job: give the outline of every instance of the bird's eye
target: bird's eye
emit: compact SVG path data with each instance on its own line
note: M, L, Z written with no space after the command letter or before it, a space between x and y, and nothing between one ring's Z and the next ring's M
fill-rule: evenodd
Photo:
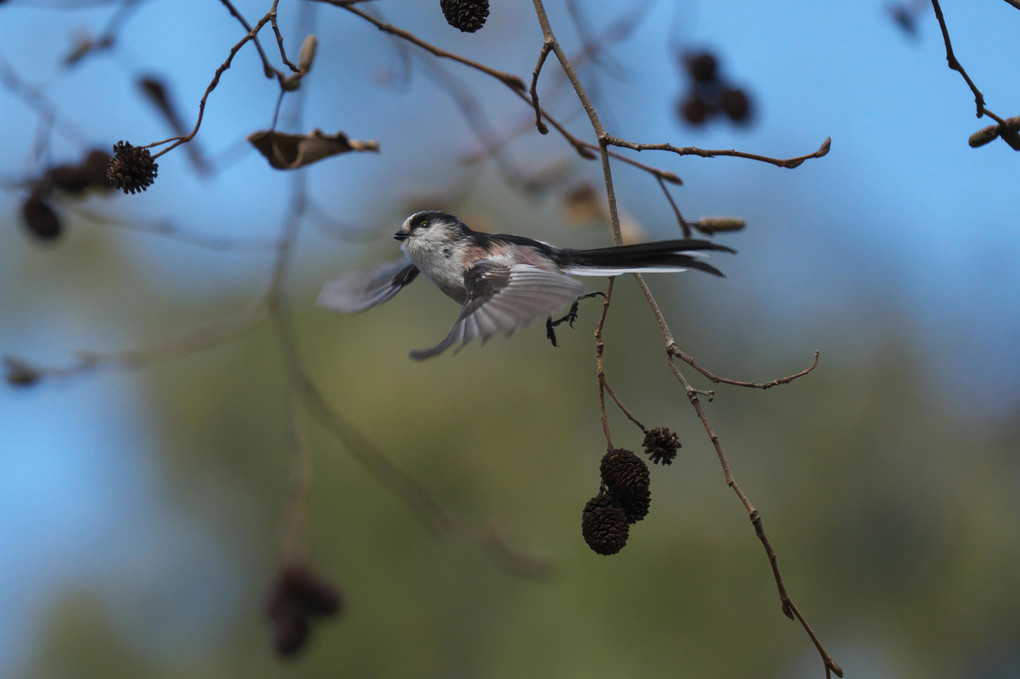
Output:
M422 229L426 229L430 227L430 223L428 219L423 219L418 223L418 228Z

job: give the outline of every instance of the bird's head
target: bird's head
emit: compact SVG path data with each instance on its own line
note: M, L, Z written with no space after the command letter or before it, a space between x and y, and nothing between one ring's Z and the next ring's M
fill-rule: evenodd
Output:
M400 229L394 234L394 238L402 242L413 241L420 245L450 242L468 233L467 227L455 216L436 210L425 210L413 214L404 221Z

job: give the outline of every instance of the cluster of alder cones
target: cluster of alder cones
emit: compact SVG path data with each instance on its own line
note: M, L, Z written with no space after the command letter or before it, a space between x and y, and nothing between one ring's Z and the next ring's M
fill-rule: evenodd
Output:
M632 451L620 448L609 449L602 459L600 466L601 482L598 494L587 502L582 513L582 536L591 549L600 555L611 555L620 551L626 544L631 525L645 518L650 508L650 475L646 463ZM680 444L677 435L668 429L661 427L646 432L643 444L644 450L653 463L671 464L675 458Z

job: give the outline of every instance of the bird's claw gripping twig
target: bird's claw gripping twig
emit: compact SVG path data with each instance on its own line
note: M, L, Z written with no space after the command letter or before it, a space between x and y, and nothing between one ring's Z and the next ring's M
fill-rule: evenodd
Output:
M567 314L554 321L551 316L547 318L546 325L547 337L551 342L554 347L558 347L556 336L554 328L562 323L566 322L573 328L578 315L579 303L582 300L598 296L605 298L605 294L600 291L597 291L588 293L577 298L571 306Z

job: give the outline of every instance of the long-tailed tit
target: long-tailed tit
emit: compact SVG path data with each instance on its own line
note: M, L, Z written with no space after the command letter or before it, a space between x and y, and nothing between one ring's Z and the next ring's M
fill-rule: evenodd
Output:
M412 359L421 360L436 356L457 342L464 343L481 336L483 343L498 332L508 336L521 326L550 315L586 294L584 286L569 276L616 276L624 273L677 272L695 268L721 277L722 273L699 257L703 251L736 252L730 248L704 240L683 239L583 250L563 249L521 236L475 232L453 215L433 210L417 212L406 219L394 237L401 242L404 258L343 276L324 285L316 304L341 313L357 313L387 301L421 273L463 308L450 333L435 347L409 353Z

